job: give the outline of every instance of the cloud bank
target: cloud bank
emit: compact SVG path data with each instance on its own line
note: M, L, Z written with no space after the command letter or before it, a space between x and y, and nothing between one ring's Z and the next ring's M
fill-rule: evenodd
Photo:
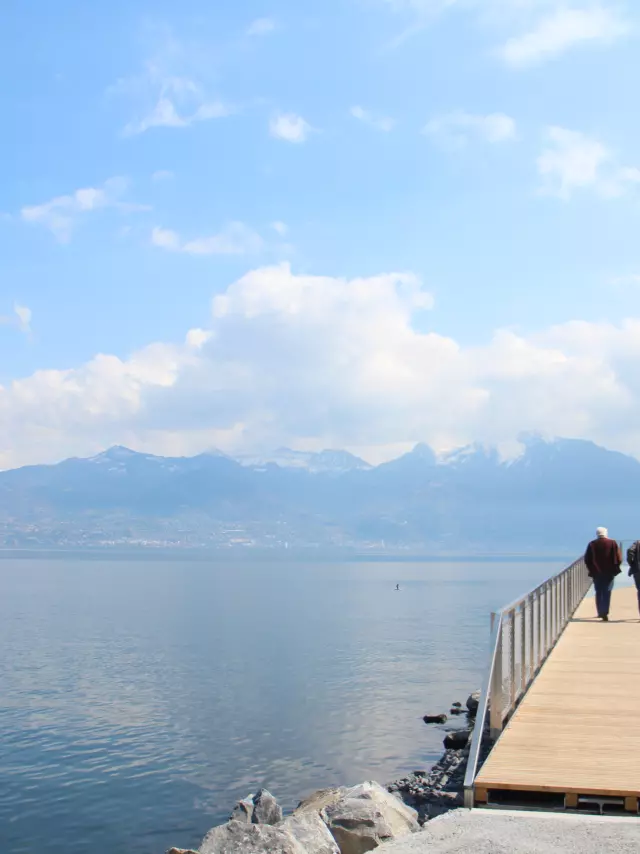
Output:
M191 454L216 446L231 453L286 444L302 448L345 447L378 462L421 440L441 451L476 440L512 449L521 431L588 438L640 456L640 319L630 318L619 325L573 321L529 335L498 329L483 346L465 347L452 338L423 329L434 300L417 277L409 273L391 273L365 278L347 279L295 274L287 264L253 270L213 298L211 316L204 328L190 330L181 344L154 343L124 358L100 353L84 365L66 370L42 370L0 388L0 468L94 453L115 442L162 454Z

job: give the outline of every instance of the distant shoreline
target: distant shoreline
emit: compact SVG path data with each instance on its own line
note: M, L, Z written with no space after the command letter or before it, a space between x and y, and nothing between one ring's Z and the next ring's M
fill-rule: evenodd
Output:
M296 550L220 549L215 550L156 548L143 547L122 549L105 547L92 549L58 549L52 548L32 549L0 548L0 559L107 559L212 561L278 561L316 563L320 562L423 563L451 563L470 562L474 563L503 562L535 563L540 562L571 561L575 556L555 554L500 553L496 554L466 554L376 553L325 551L305 549Z

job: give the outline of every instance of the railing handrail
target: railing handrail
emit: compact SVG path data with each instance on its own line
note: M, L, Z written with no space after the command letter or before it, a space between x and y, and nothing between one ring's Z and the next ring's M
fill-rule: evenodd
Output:
M487 715L490 711L492 737L497 737L547 659L577 608L586 595L591 584L582 556L569 566L501 609L491 615L491 636L489 665L485 674L472 735L464 782L465 806L472 807L474 802L473 788L484 735ZM504 708L504 687L502 669L504 630L507 623L511 625L511 676L509 701L506 714ZM519 613L521 621L520 691L515 688L516 617ZM535 602L537 602L537 621L534 625ZM527 604L529 608L529 621L526 620ZM491 706L492 692L496 695ZM528 626L530 637L525 634Z
M534 595L542 590L555 580L566 574L578 563L583 559L578 557L578 559L555 575L551 576L536 587L531 589L527 593L503 607L495 613L501 615L518 607L526 601L529 597Z

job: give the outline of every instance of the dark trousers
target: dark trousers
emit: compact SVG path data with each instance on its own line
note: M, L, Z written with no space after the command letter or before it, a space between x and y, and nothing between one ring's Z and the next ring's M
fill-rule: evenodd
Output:
M640 608L640 573L634 573L632 576L635 582L636 587L638 592L638 598L639 610Z
M599 576L595 575L593 580L595 591L597 613L600 618L608 616L610 607L611 595L614 584L614 579L607 576Z

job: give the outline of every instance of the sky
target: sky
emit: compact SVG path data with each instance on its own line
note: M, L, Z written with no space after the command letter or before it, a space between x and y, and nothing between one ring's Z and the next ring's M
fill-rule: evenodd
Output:
M473 442L496 445L505 456L517 455L523 433L584 438L640 457L640 114L638 110L640 8L624 0L222 0L112 0L108 3L5 0L0 15L1 116L0 247L0 469L90 455L116 444L163 455L191 455L216 448L231 454L264 451L283 446L304 450L344 447L376 463L425 441L441 452Z

